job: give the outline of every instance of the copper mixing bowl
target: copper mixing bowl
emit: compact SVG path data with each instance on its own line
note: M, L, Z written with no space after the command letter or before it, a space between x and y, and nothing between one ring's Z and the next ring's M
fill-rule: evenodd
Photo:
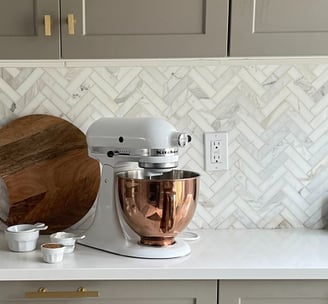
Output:
M140 243L144 245L157 246L167 246L175 243L175 236L185 228L193 217L196 207L199 189L199 174L190 171L176 170L171 171L158 176L146 177L141 169L117 174L117 190L119 206L126 222L140 237Z

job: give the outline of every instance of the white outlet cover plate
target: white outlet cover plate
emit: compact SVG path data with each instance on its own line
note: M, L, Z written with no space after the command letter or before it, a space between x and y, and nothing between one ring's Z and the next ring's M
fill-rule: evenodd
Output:
M228 170L228 132L211 132L204 134L205 158L205 171L215 171ZM219 148L214 148L216 147L215 142L218 143Z

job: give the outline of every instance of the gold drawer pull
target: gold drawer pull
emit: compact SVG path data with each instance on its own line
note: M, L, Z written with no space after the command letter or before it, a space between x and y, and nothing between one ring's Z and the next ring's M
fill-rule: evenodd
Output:
M51 15L44 15L44 35L46 36L50 36L52 35L51 30Z
M75 35L75 26L76 20L74 16L74 14L68 14L67 17L68 31L68 35Z
M79 288L75 291L49 291L45 288L41 287L35 292L25 292L25 298L74 298L95 297L99 297L99 292L97 291L87 291L85 288L81 287Z

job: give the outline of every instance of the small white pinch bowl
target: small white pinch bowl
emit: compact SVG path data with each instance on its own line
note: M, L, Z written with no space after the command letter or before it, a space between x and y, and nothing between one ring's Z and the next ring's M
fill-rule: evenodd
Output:
M18 224L20 225L15 225L7 227L5 231L5 237L7 241L8 246L11 251L19 252L23 252L32 251L36 249L37 241L39 237L39 230L35 229L35 225L29 224Z
M64 245L56 243L45 243L41 245L41 251L44 262L49 263L58 263L62 261L63 260L64 252L65 248Z
M65 253L71 253L74 251L75 247L76 240L82 239L86 236L83 236L85 235L79 236L73 233L63 232L58 232L50 235L50 240L52 243L56 243L63 244L65 247Z

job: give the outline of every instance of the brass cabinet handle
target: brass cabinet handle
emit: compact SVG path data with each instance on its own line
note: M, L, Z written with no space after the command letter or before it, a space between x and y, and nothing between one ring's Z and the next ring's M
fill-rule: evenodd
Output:
M51 30L51 15L44 15L44 35L46 36L50 36L52 35Z
M45 288L41 287L35 292L25 292L25 298L76 298L95 297L99 297L99 292L97 291L87 291L85 288L81 287L79 288L75 291L49 291Z
M68 31L68 35L75 35L75 26L76 20L74 16L74 14L68 14L67 17Z

